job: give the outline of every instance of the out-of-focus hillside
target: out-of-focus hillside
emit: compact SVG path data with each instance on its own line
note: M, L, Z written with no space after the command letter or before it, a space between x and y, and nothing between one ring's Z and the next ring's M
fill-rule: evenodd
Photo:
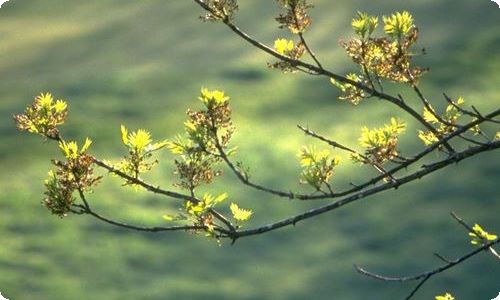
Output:
M498 191L496 184L500 179L498 153L486 153L394 191L390 191L289 228L218 247L214 242L187 234L152 234L131 232L101 224L96 219L74 216L59 220L39 204L43 194L43 182L50 167L50 159L60 155L55 145L16 131L11 115L20 112L39 92L48 91L70 103L70 116L63 134L80 141L89 136L94 140L93 153L106 159L117 159L126 152L120 145L119 126L150 129L154 138L169 138L182 131L186 108L199 106L197 98L201 86L224 89L232 98L238 158L251 167L252 178L267 185L289 189L304 189L298 185L299 165L295 156L302 144L317 144L296 130L296 124L305 124L346 144L355 144L362 125L379 126L394 115L406 119L410 125L403 140L406 152L421 145L414 141L418 127L393 107L374 99L355 107L337 100L338 92L326 79L284 74L265 68L271 58L246 44L221 25L197 20L202 12L193 1L130 0L11 0L0 8L0 189L0 291L11 300L156 299L288 299L401 299L414 285L387 284L364 278L354 272L353 263L389 274L416 273L441 263L432 256L435 251L450 258L470 250L467 234L447 215L452 211L495 232L500 233ZM432 69L422 80L422 87L433 101L440 102L442 92L461 97L486 111L499 105L500 31L497 6L489 0L455 1L344 1L315 0L314 22L306 38L327 67L341 74L355 68L338 45L338 39L350 36L350 20L358 9L379 15L405 9L413 13L421 32L420 44L429 54L419 59L419 63ZM165 224L160 215L176 210L176 203L164 198L120 188L118 179L108 178L90 199L99 212L135 223ZM433 295L452 290L457 299L492 299L499 291L500 270L492 257L481 256L429 282L415 299L433 299ZM241 186L229 172L214 184L213 191L228 191L232 198L256 213L250 226L278 219L323 203L300 203L274 198ZM278 12L274 1L241 1L236 23L268 44L288 33L279 30L273 18ZM170 189L173 178L173 157L165 152L160 164L148 179ZM338 173L339 185L373 175L344 159L345 165Z

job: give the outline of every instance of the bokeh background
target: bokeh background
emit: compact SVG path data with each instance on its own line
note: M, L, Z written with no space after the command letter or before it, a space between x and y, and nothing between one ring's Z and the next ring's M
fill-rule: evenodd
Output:
M355 145L361 125L380 126L391 116L400 116L410 123L402 142L403 152L408 155L422 147L415 137L419 127L389 104L372 99L357 107L337 100L338 92L326 79L284 74L265 68L271 58L246 44L221 25L197 20L202 12L193 1L153 0L10 0L0 10L0 283L0 290L9 300L152 299L402 299L415 285L377 282L354 273L354 263L390 275L418 273L442 263L432 256L433 251L452 258L471 250L466 232L448 216L451 209L470 222L478 222L491 231L500 233L498 188L500 163L498 153L486 153L394 191L389 191L282 230L217 246L213 241L183 233L155 234L133 232L108 226L90 217L73 216L59 220L40 205L46 173L51 167L50 158L61 157L56 145L16 131L11 114L21 112L37 93L48 91L70 103L70 116L63 130L66 137L81 141L88 136L94 140L92 153L104 159L118 159L124 153L119 134L120 123L132 129L148 128L157 139L170 138L181 131L186 109L200 105L196 98L201 86L224 89L232 98L235 125L239 128L232 144L239 146L238 158L251 167L252 179L270 186L305 191L297 182L300 169L295 155L302 144L319 144L300 133L295 124L303 124L346 144ZM334 1L315 0L314 23L306 37L325 65L338 73L348 72L354 67L338 45L338 39L350 36L350 20L358 9L381 15L404 9L412 11L421 30L420 45L430 53L418 62L432 69L422 82L422 88L437 107L442 107L442 92L465 99L485 111L499 106L500 31L498 6L489 0ZM500 267L494 258L484 254L429 281L414 299L430 299L449 290L459 299L493 299L500 290ZM176 201L121 188L119 179L108 178L89 199L97 211L135 224L166 225L160 215L177 210ZM229 172L209 188L214 193L226 191L242 206L253 209L256 215L247 227L273 221L324 203L303 203L274 198L239 185ZM241 1L236 23L266 43L289 34L278 29L273 19L278 12L275 1ZM160 155L161 163L147 179L167 188L172 188L173 158L166 151ZM337 188L375 173L345 161L334 182ZM410 103L419 108L419 102L412 95ZM408 95L406 88L390 87Z

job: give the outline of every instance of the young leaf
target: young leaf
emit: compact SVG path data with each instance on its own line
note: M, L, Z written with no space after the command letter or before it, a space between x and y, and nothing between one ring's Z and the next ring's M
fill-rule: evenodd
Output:
M239 208L237 204L231 202L230 209L233 215L233 218L238 221L247 221L253 213L251 210L247 210Z

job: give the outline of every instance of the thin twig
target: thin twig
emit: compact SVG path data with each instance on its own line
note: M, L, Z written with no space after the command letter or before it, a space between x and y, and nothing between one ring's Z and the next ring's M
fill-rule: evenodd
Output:
M139 179L131 176L117 169L94 157L93 160L95 164L109 171L109 172L119 176L127 180L128 182L139 185L149 191L159 194L174 198L179 199L190 201L197 204L200 200L189 195L182 194L175 192L163 189L158 186L154 186Z
M82 201L88 204L84 206L80 205L76 205L74 206L81 209L80 214L87 214L92 216L106 223L116 226L128 229L139 231L152 232L175 231L200 230L205 230L207 226L191 225L186 225L166 227L159 226L149 227L133 225L113 220L103 216L99 214L91 209L82 190L78 189L79 195Z
M412 298L416 293L425 283L431 276L430 275L425 277L424 277L410 293L405 299L406 300L408 300Z
M376 273L370 272L358 266L355 266L356 271L363 275L379 280L383 281L396 282L400 282L413 281L420 280L419 284L414 288L406 299L412 298L416 293L423 285L424 283L432 277L468 260L470 258L484 251L489 249L491 252L492 246L500 242L500 239L497 238L496 240L486 243L479 248L464 255L454 260L449 260L438 254L434 253L438 258L445 262L445 264L432 270L415 275L407 276L392 277L381 275ZM454 213L452 211L451 216L456 220L470 232L474 232L472 228L459 217Z
M321 64L314 53L313 52L308 45L308 44L305 39L302 32L299 32L298 35L302 44L303 44L306 50L311 57L315 62L317 66L321 69L323 69L322 65ZM296 26L299 27L299 20L297 19L296 6L294 2L290 2L290 5L293 12L294 21Z
M303 36L303 34L299 32L298 35L307 52L308 52L311 57L315 62L320 69L323 69L322 65L319 61L315 54L310 48L305 39Z

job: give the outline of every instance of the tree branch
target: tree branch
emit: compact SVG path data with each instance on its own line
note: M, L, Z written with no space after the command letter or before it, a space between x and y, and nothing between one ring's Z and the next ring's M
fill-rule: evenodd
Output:
M472 147L464 151L455 153L455 155L426 167L418 171L404 177L398 179L397 183L390 182L376 186L370 189L353 194L329 204L316 208L310 210L304 213L300 214L272 223L252 229L239 231L235 233L235 237L238 238L246 236L257 235L291 225L294 225L298 222L339 208L348 204L378 193L397 187L421 178L427 175L445 167L451 164L457 163L464 159L474 156L480 153L500 148L500 141L497 141L481 146Z
M432 277L464 262L470 258L484 251L489 249L493 249L493 245L500 243L500 239L497 238L496 240L483 244L482 246L452 261L444 258L440 255L435 253L436 256L445 262L445 264L432 270L415 275L407 276L394 277L384 276L376 273L370 272L358 266L355 266L356 271L361 274L377 280L393 282L399 282L401 283L409 281L415 281L419 280L418 284L405 299L409 299L413 297L416 293L423 285L424 283ZM474 232L473 229L460 218L456 214L452 212L451 215L462 225L470 232Z
M348 83L369 94L376 97L387 101L399 107L408 113L430 131L439 137L439 134L435 128L423 119L423 117L409 106L402 100L382 92L377 91L361 83L357 82L314 65L282 55L271 48L258 41L243 31L235 25L227 17L221 21L236 34L257 48L282 61L287 62L294 66L300 66L315 72L318 74L323 75L343 83ZM212 9L205 4L202 0L193 0L205 10L211 13L215 13ZM444 147L452 154L455 150L447 143L443 143Z
M201 230L205 230L207 226L198 226L188 225L165 227L159 226L149 227L133 225L113 220L103 216L92 210L82 190L78 188L78 193L80 198L85 205L75 205L73 206L81 209L78 214L87 214L92 216L108 224L132 230L138 231L153 232L176 231Z

